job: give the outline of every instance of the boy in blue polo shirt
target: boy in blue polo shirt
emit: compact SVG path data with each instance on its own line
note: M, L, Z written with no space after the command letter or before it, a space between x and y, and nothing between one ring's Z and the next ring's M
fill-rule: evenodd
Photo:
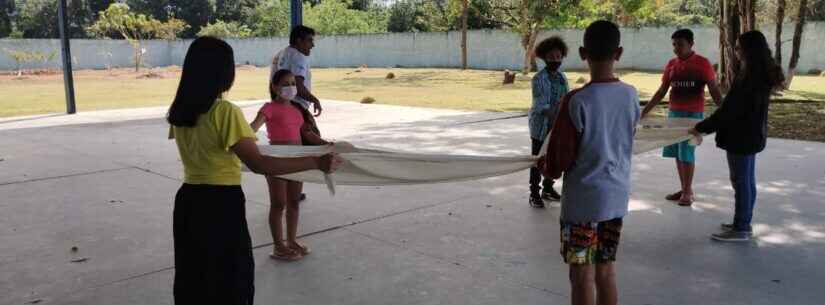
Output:
M549 139L548 150L540 165L548 178L560 178L563 172L562 208L560 218L561 256L569 266L571 287L571 304L578 304L617 304L617 292L614 267L622 225L622 219L627 214L630 190L631 159L635 127L640 117L639 98L635 88L618 80L613 73L614 62L620 59L623 50L620 46L620 32L616 25L607 21L596 21L585 30L583 47L579 49L581 58L587 61L592 81L580 89L571 91L562 100L559 113Z

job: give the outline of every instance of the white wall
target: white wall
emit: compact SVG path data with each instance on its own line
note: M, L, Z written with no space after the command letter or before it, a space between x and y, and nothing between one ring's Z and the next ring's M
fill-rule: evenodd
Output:
M460 32L441 32L437 33L400 33L328 36L318 37L312 55L312 65L316 67L351 67L365 64L372 67L458 67L460 63ZM518 37L514 33L498 30L479 30L468 33L468 61L471 68L488 69L519 69L522 64L523 53ZM625 52L618 67L651 70L661 70L672 54L669 37L676 28L626 28L622 30L622 42ZM71 40L74 69L100 69L110 65L117 67L132 67L132 49L128 42L120 40ZM288 44L288 39L281 37L267 38L235 39L228 40L234 49L237 63L264 66L270 63L273 55ZM28 68L57 68L61 66L59 40L47 39L19 40L0 39L0 70L15 70L15 63L3 50L8 49L47 52L58 52L54 60L48 63L33 63ZM805 30L798 70L804 73L811 69L825 69L825 53L821 50L825 44L825 22L809 23ZM146 50L144 65L152 67L182 64L190 40L163 41L157 40L143 43ZM696 37L695 49L713 62L718 61L718 31L716 27L691 27ZM564 65L567 69L584 69L584 64L578 57L577 50L581 42L583 30L542 31L539 39L555 35L561 35L569 44L570 54ZM793 26L789 23L783 31L783 68L789 59ZM773 26L767 26L763 29L772 47L774 35Z

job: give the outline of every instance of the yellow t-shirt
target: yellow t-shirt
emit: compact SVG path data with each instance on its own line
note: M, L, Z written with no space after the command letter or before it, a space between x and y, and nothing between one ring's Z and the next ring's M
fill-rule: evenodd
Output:
M223 99L218 99L213 104L209 111L200 115L195 127L184 127L170 126L169 139L175 139L184 168L184 182L188 184L233 185L241 185L241 161L230 148L242 138L251 138L258 140L239 107Z

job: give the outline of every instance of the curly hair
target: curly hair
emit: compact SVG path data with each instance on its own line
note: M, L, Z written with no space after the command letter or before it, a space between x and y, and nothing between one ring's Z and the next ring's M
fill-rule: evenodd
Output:
M545 39L539 43L535 50L535 55L539 58L543 59L549 53L553 50L558 50L562 53L562 57L566 57L568 53L568 46L561 37L557 36L552 36L552 37Z

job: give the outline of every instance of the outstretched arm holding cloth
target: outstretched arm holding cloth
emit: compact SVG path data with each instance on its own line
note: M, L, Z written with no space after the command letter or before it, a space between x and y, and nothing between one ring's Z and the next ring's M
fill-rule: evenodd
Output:
M538 160L538 166L542 171L544 176L554 179L559 179L563 172L567 171L572 165L576 157L579 145L579 136L577 131L571 120L569 108L569 97L573 95L569 94L562 99L560 104L560 108L551 130L548 134L548 141L546 153Z

